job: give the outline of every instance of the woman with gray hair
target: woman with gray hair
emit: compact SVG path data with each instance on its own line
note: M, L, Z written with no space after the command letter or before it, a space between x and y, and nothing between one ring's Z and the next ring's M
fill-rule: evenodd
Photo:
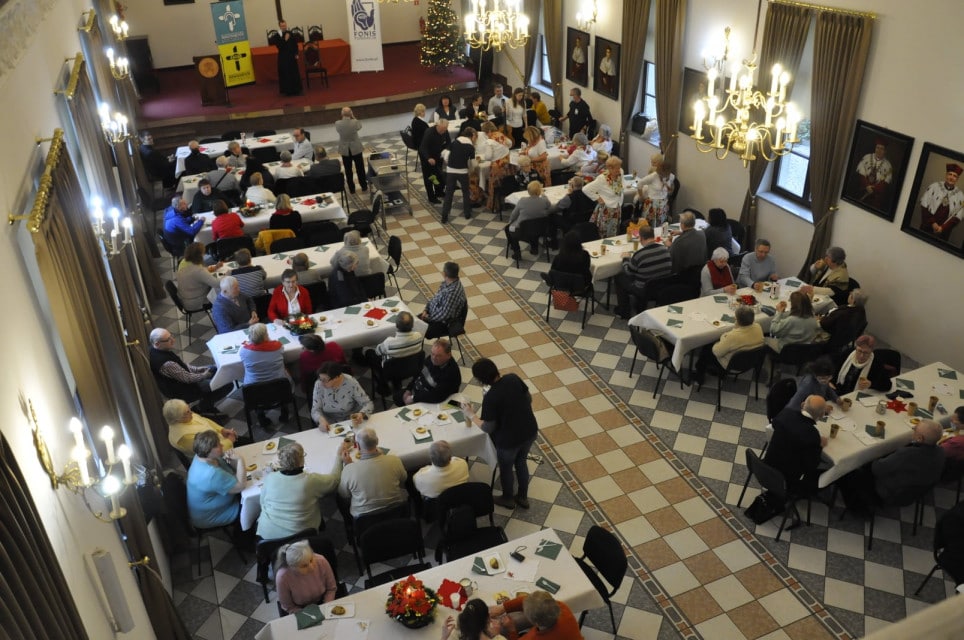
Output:
M332 473L322 474L305 471L305 454L302 445L298 443L287 444L278 451L279 471L265 475L260 497L261 511L257 526L257 535L264 539L277 539L291 536L307 529L319 529L323 523L319 500L337 490L343 466L343 454L348 448L348 443L343 442L338 450Z
M701 270L701 297L723 293L731 295L735 294L737 288L728 263L729 252L720 246L712 251L711 258Z
M165 402L162 409L162 414L169 427L168 439L171 445L188 457L194 455L193 446L196 436L205 431L213 430L219 437L219 442L224 450L231 450L238 438L236 430L223 428L212 420L192 411L189 405L182 399L172 399Z
M304 175L303 170L298 166L292 165L292 154L289 150L284 150L279 153L280 164L276 169L274 173L275 181L295 177L300 177Z
M830 311L828 315L818 317L820 328L832 337L838 332L843 332L853 337L857 336L867 324L867 318L865 305L869 297L862 289L855 289L849 292L847 305L838 307Z
M821 295L832 296L839 306L845 303L850 281L846 260L846 253L842 248L834 246L827 249L825 257L817 260L810 267L810 284L802 286L800 290L809 295Z
M509 637L517 637L515 625L511 617L503 614L521 611L525 618L537 631L533 634L527 634L523 637L532 636L571 639L582 638L578 621L569 607L564 602L556 600L545 590L535 590L530 594L508 600L502 604L489 607L489 615L493 617L502 616L503 627Z
M240 513L240 503L239 496L245 485L245 463L240 454L233 450L226 453L221 444L218 434L213 430L207 430L196 435L193 445L194 459L188 471L186 484L187 492L187 503L191 525L204 529L226 526L237 520Z
M328 283L329 301L332 308L336 309L366 302L368 298L355 271L358 264L358 255L353 252L345 252L338 257L335 267L330 274Z
M248 334L248 340L244 342L239 352L239 357L244 367L245 374L242 384L246 385L275 380L281 378L289 379L284 363L283 346L280 341L268 339L268 328L262 323L256 323L250 327ZM258 410L258 417L262 428L269 430L272 426L272 422L263 410ZM286 403L281 405L280 421L286 422L289 416Z
M278 558L279 564L275 581L279 605L288 613L296 613L308 605L329 602L335 599L337 590L337 583L331 566L323 555L315 553L307 540L301 540L282 547L279 551Z
M597 135L590 143L593 149L594 149L598 152L603 152L608 154L612 153L613 142L611 138L612 136L612 131L610 126L606 124L601 124Z
M562 158L561 163L564 169L570 169L575 172L580 174L597 160L597 152L589 143L587 136L583 133L579 133L574 136L572 141L575 146L573 150Z
M353 230L344 233L344 246L335 253L330 262L334 269L344 254L350 253L356 256L357 262L354 272L356 276L362 277L379 272L385 273L388 269L388 264L378 253L373 258L359 231Z

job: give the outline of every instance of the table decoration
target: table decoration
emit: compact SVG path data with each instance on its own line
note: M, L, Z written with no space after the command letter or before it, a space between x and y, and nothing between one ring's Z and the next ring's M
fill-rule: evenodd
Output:
M247 201L244 205L238 209L238 213L244 218L255 216L262 208L262 206L250 201Z
M436 609L438 605L438 597L435 591L424 586L423 582L410 575L409 577L396 583L391 587L389 596L386 602L386 613L392 618L407 628L414 629L422 628L433 622Z
M887 402L886 407L887 409L892 410L898 413L902 412L906 410L906 405L900 398L896 398Z
M318 323L312 318L304 313L288 315L283 325L295 335L303 335L313 333Z

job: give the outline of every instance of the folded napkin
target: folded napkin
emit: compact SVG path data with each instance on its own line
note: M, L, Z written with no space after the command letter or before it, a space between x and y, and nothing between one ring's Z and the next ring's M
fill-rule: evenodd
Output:
M399 300L393 299L386 299L382 301L381 306L385 308L389 308L396 307L400 303Z
M950 379L957 379L957 374L955 370L951 369L938 368L938 373L941 378Z
M317 204L317 201L313 198L309 198L304 200L299 204L308 205L313 205Z
M544 577L540 577L535 583L535 586L540 589L544 590L552 594L557 593L561 587L560 585Z
M535 554L552 560L555 560L558 556L562 548L561 544L550 540L542 539L535 550Z
M678 328L683 326L683 320L671 319L667 321L667 325L670 327Z
M364 317L375 319L381 319L389 313L383 308L373 308L364 314Z
M724 303L724 304L728 302L728 297L725 295L714 295L713 298L715 302L720 303Z
M799 281L794 279L789 279L786 281L786 285L792 287L798 287L802 285L803 284Z
M270 138L261 138L257 140L259 141L257 142L266 143L270 142Z
M357 306L350 306L345 308L344 314L349 315L358 315L361 311L361 307Z
M680 306L669 305L667 309L668 313L675 314L682 314L683 308Z
M321 611L320 606L316 604L312 604L298 612L296 612L295 616L297 623L297 628L300 630L312 627L317 625L324 621L325 617Z
M441 604L452 609L451 596L454 593L459 593L461 598L460 606L458 610L461 610L461 606L466 602L466 595L460 584L447 579L443 579L442 583L436 590L437 595Z

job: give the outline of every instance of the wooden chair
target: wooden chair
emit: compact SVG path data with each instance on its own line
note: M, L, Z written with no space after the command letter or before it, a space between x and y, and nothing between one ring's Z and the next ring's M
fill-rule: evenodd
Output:
M313 43L324 40L323 29L321 25L312 25L308 27L308 39L310 43Z
M305 76L306 86L310 86L310 75L318 75L324 83L326 88L329 88L328 71L322 61L320 51L317 44L313 41L306 44L303 51L305 67Z

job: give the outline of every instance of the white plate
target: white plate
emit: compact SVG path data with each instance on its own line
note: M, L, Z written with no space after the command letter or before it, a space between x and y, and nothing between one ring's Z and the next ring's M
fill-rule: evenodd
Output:
M334 604L328 603L322 608L322 612L327 619L331 619L350 618L355 616L355 607L354 603L344 603ZM332 608L339 605L345 609L345 613L338 615L331 613Z
M334 423L329 425L328 436L334 438L343 438L352 432L351 423L349 420L344 422Z
M277 454L279 448L278 446L279 440L275 438L274 440L270 440L265 443L262 450L262 453L270 455Z
M432 436L431 430L426 427L422 426L411 427L411 432L416 440L423 440L431 438ZM418 429L423 429L423 432L419 433Z
M453 419L449 411L443 411L434 416L433 424L440 426L444 426L453 423Z
M483 562L484 560L486 570L488 575L496 575L506 571L506 566L502 558L497 552L483 557ZM498 564L498 568L493 568L489 561L493 559L497 560Z

